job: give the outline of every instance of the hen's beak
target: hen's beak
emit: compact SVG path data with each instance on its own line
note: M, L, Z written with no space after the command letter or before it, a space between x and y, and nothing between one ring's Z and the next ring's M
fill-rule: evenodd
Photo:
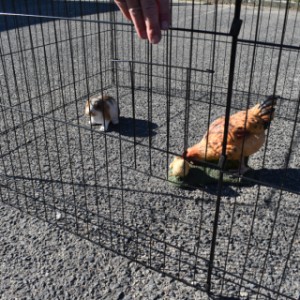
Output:
M193 160L192 160L189 158L187 156L188 153L187 150L185 150L182 155L181 157L186 161L189 163L193 164Z
M185 150L182 155L181 157L186 160L187 156L187 150Z
M188 157L188 152L189 151L185 150L182 155L181 157L186 161L191 164L195 164L194 160L190 157Z

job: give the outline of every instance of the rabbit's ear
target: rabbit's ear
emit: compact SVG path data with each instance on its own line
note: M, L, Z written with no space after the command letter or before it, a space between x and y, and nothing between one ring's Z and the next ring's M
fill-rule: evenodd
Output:
M85 115L89 115L90 113L90 101L89 98L86 102L85 107Z

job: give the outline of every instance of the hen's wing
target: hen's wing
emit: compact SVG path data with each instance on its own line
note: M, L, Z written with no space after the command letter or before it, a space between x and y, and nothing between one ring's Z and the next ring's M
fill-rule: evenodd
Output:
M218 160L220 157L222 153L222 148L224 131L225 117L220 117L212 123L211 124L208 131L204 136L200 142L199 145L200 152L201 152L204 160L211 161ZM231 150L231 145L230 147L228 142L227 148L227 152ZM230 138L231 134L229 131L228 137Z
M242 138L246 136L248 134L258 134L265 131L265 121L260 117L261 116L256 114L255 107L253 108L248 110L248 112L244 111L239 112L231 116L230 121L231 124L235 126L232 127L232 132L236 137L237 138Z
M248 110L248 113L244 110L230 116L228 130L226 152L228 159L233 160L239 160L243 156L247 156L257 151L261 146L262 139L264 136L264 124L262 120ZM225 116L214 121L200 143L202 150L206 153L205 158L207 160L218 160L222 153L225 120ZM246 155L241 155L243 151Z
M243 157L246 157L258 151L263 145L265 137L264 131L269 126L274 114L274 107L276 104L276 100L280 97L276 96L269 96L261 103L254 106L246 111L240 111L230 116L228 131L226 153L229 160L239 160ZM191 148L191 153L199 153L198 158L206 160L218 160L222 153L224 131L225 121L225 117L221 117L214 121L210 126L208 131L204 136L200 143Z

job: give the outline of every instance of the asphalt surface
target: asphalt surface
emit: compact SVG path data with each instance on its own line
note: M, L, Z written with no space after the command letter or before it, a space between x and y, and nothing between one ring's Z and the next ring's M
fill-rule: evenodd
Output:
M181 3L173 6L173 30L165 34L161 43L152 47L138 40L128 25L122 25L119 13L115 12L116 30L112 35L109 15L104 8L99 17L108 23L97 25L97 15L91 15L91 3L84 3L84 21L60 20L46 22L36 18L28 28L28 21L1 20L1 117L0 121L1 139L0 165L1 183L1 270L0 299L208 299L205 289L217 198L217 185L191 190L178 190L166 180L173 154L180 154L186 146L196 143L205 132L208 123L225 113L230 66L231 38L225 35L230 29L233 12L233 6L223 5L219 7L217 23L214 23L214 7L210 5L195 5L192 24L193 5ZM232 112L252 106L274 92L281 96L265 147L251 157L249 164L256 172L255 181L249 186L223 186L212 276L212 296L230 299L277 299L297 299L299 295L299 185L300 179L298 105L300 77L297 45L300 38L295 29L299 24L297 10L290 10L286 24L284 9L264 7L257 23L258 9L250 6L242 9L243 24L239 38L232 101ZM121 113L119 126L112 126L105 136L97 126L91 128L82 113L87 97L102 90L118 99ZM185 30L193 25L195 29L220 32L217 36L200 32L190 33ZM79 18L81 10L74 4L70 18ZM51 15L51 4L45 2L44 14ZM26 7L19 6L21 13L26 13ZM284 23L287 30L281 30Z

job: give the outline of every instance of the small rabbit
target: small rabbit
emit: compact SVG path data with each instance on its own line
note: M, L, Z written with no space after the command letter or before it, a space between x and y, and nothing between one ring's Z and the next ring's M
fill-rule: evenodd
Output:
M92 125L101 124L100 131L107 131L110 121L114 124L119 124L119 111L117 101L110 96L106 95L103 96L99 95L98 96L94 96L87 100L85 107L85 115L90 117L89 125L90 124Z

